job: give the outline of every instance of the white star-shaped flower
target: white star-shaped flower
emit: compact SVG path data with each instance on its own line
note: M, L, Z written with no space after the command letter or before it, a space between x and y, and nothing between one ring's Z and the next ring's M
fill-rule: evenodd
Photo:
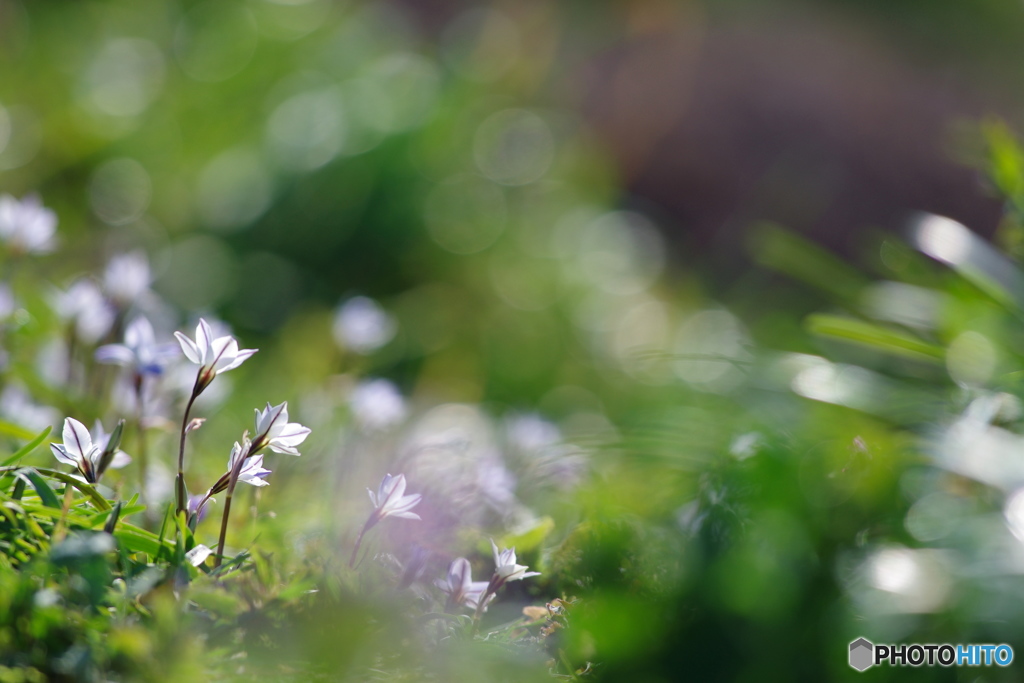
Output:
M389 473L385 475L376 493L369 489L367 490L374 508L356 539L349 563L349 567L354 567L363 535L382 520L388 517L395 517L420 520L419 515L410 511L420 502L422 496L418 494L404 495L406 484L405 476L401 474L394 476Z
M254 486L261 487L269 485L265 479L272 471L263 468L263 454L253 454L253 447L248 438L244 437L242 443L235 442L230 453L226 471L209 490L198 504L188 503L194 508L196 513L200 514L207 501L214 495L228 490L233 469L238 466L240 458L245 458L238 473L238 480Z
M383 479L376 495L372 490L366 489L375 508L375 516L378 521L388 517L396 517L420 520L420 516L410 510L420 502L422 496L419 494L403 495L406 487L406 481L403 473L395 476L387 474Z
M528 577L540 575L540 572L528 572L528 566L516 564L516 559L515 547L499 551L498 546L491 540L495 564L495 578L499 585L509 581L520 580Z
M277 406L272 406L268 403L264 411L256 410L256 436L253 440L257 451L267 446L274 452L298 456L299 452L295 447L302 443L312 431L299 423L288 423L287 401Z
M128 368L134 373L140 376L162 374L168 362L177 355L177 347L170 343L157 344L155 340L155 336L152 326L145 317L138 317L129 324L125 332L124 344L111 344L102 346L97 349L95 356L99 362L118 365Z
M236 339L230 335L215 338L211 327L204 319L200 319L196 332L195 342L181 332L174 333L187 359L201 367L197 380L195 393L197 394L211 382L216 375L235 368L255 353L257 349L239 349Z
M479 582L472 581L470 561L461 557L456 559L449 565L446 580L436 580L435 585L448 595L449 608L462 603L474 610L478 608L480 599L488 589L489 582L485 581ZM495 597L492 593L485 602L489 603Z
M270 483L264 480L272 471L263 468L263 454L256 454L248 457L242 465L237 480L258 487L266 486ZM229 457L228 468L229 473L236 465L239 457L243 457L248 450L248 444L244 447L236 441Z
M63 444L51 443L50 447L58 461L76 467L88 483L96 483L108 467L120 468L129 463L131 459L128 455L117 449L118 443L111 443L111 438L116 432L116 442L120 442L120 428L111 434L105 433L101 424L97 421L92 435L82 423L69 417L65 419L63 431Z

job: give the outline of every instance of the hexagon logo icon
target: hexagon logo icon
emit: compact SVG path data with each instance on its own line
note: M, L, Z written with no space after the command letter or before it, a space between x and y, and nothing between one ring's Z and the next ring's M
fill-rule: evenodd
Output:
M861 673L873 665L873 651L874 647L871 642L862 637L850 643L849 648L849 665Z

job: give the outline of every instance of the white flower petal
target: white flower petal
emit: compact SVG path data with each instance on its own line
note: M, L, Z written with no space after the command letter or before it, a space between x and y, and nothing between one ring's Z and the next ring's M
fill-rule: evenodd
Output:
M51 443L50 446L53 453L57 460L64 464L72 465L77 467L78 463L78 460L69 454L67 452L63 445L54 443Z
M201 365L203 364L202 358L203 354L195 343L180 331L176 331L174 334L179 343L184 354L191 362Z
M200 362L205 365L212 354L211 350L214 339L212 329L208 323L204 319L200 318L196 333L196 344L199 350L202 359Z
M235 368L242 364L246 360L258 351L258 349L243 349L237 351L231 362L224 365L217 370L218 374ZM237 341L234 346L237 348Z
M282 444L291 446L300 444L311 433L311 429L298 423L289 423L282 428L281 432L273 436L273 441Z
M63 440L66 451L70 457L74 457L80 461L85 459L89 455L92 448L92 441L91 436L87 428L81 422L69 417L65 419L63 434Z
M120 344L110 344L99 347L95 353L95 357L98 362L106 364L112 364L127 367L133 365L136 359L135 353L131 349L124 345Z
M388 510L397 513L406 511L416 506L420 501L422 497L420 494L414 494L409 496L405 496L391 504L387 506Z
M396 476L388 481L388 489L383 507L389 507L398 503L403 496L406 486L405 476L401 474Z
M121 450L117 450L114 454L112 459L108 467L112 469L119 469L126 466L132 462L131 456Z
M202 544L196 546L185 554L185 558L192 566L197 567L204 563L209 556L213 554L213 551L208 547Z

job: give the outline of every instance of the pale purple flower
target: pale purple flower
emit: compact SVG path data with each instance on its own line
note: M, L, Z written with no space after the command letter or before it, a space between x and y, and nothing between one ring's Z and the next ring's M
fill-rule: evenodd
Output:
M204 319L200 319L196 332L195 342L180 332L174 333L187 359L200 366L194 393L197 394L211 382L216 375L237 367L256 352L256 349L239 349L237 341L229 335L214 338L211 326Z
M9 421L34 431L39 431L58 422L60 415L56 409L34 403L29 395L21 386L14 384L8 384L0 394L0 416Z
M65 292L58 291L52 298L52 304L59 317L68 324L72 325L76 337L82 341L90 344L99 341L110 329L115 319L115 312L106 300L100 290L90 279L80 279L72 284Z
M406 484L405 477L401 474L393 476L389 473L383 479L376 494L372 490L367 489L369 495L375 509L368 518L356 540L349 563L350 568L354 566L364 534L382 520L388 517L394 517L420 520L419 515L410 511L420 502L422 496L418 494L404 495Z
M536 414L517 414L507 419L506 424L509 441L518 448L525 451L538 451L558 444L562 438L560 429L554 424Z
M372 299L360 296L350 299L340 306L335 315L332 331L336 342L342 347L360 354L367 354L386 344L394 337L397 326L394 319Z
M37 196L31 195L19 200L7 194L0 196L0 241L6 242L11 250L18 253L35 253L40 254L52 251L55 245L54 235L57 223L56 214L51 210L45 208Z
M119 468L129 463L131 459L128 455L117 449L117 443L111 446L112 453L108 451L111 435L104 432L102 425L97 421L92 435L82 423L69 417L65 419L63 431L63 444L51 443L50 447L58 461L76 467L88 483L96 483L107 467ZM116 438L120 441L120 433ZM109 461L104 464L104 458Z
M419 515L410 511L420 502L422 496L419 494L403 495L406 487L406 481L403 473L395 476L387 474L383 479L376 494L372 490L367 489L375 510L371 519L375 517L377 521L390 517L396 517L420 520Z
M495 573L492 582L498 583L494 590L505 582L519 580L533 576L540 575L540 572L527 572L528 566L516 564L516 559L515 547L499 551L498 546L491 540L495 564Z
M287 401L277 406L271 406L268 402L266 409L262 411L256 410L256 436L253 441L258 451L267 446L274 452L298 456L300 454L296 447L303 442L310 433L310 429L298 423L288 423Z
M350 408L355 419L364 428L374 430L387 429L403 421L407 412L405 401L398 389L392 382L384 379L375 379L362 382L352 391L349 400Z
M263 468L263 454L249 456L242 465L238 477L239 481L255 486L260 487L270 485L265 479L272 471ZM236 466L239 458L244 457L250 449L247 441L243 445L235 442L228 460L228 473Z
M190 518L194 517L200 523L206 516L206 504L211 499L209 494L194 494L189 497L186 509Z
M148 291L152 279L148 260L144 252L140 250L129 253L117 255L111 258L104 272L103 286L110 298L123 306L131 304Z
M120 414L140 415L148 421L152 421L154 426L160 422L162 427L165 419L172 413L173 396L165 389L162 381L145 381L141 383L141 391L137 382L138 376L133 373L124 373L115 379L110 392L110 399L113 410Z
M154 375L162 374L169 361L177 355L177 347L172 343L156 343L152 326L146 318L140 316L132 321L125 330L124 344L111 344L102 346L97 349L95 356L99 362L118 365L128 368L137 376Z
M128 454L118 448L121 438L120 431L116 426L114 432L106 433L101 421L97 420L94 424L93 430L90 434L94 445L98 447L102 453L107 450L112 437L116 438L117 443L114 444L113 458L108 467L116 469L122 468L129 464L132 460ZM113 436L117 433L116 437Z
M489 581L476 582L472 581L470 562L466 558L458 557L449 566L445 580L436 580L435 585L448 595L448 601L449 609L456 605L463 604L477 610L482 596L488 591ZM485 607L495 596L491 592L486 600Z
M238 480L257 487L266 486L270 484L263 479L272 472L262 467L263 461L263 455L253 455L253 445L248 438L244 435L242 443L235 442L230 453L226 471L209 490L201 502L194 505L190 503L188 504L196 509L197 514L201 512L207 501L212 496L229 488L231 476L234 468L239 465L239 459L244 458L238 476Z

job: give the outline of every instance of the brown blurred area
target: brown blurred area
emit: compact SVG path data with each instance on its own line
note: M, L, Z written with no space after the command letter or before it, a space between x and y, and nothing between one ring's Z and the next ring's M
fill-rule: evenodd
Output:
M558 96L567 92L617 166L626 194L622 202L652 212L683 258L737 263L750 225L760 221L776 221L842 253L852 253L865 229L901 230L910 212L927 211L952 217L990 238L999 223L1001 204L987 191L979 164L982 149L976 123L1006 107L972 85L977 79L951 61L930 60L899 44L898 35L826 2L820 9L778 2L744 6L742 11L712 14L713 3L663 0L633 0L562 11L558 53L549 81ZM427 27L440 28L460 4L435 0L415 7ZM536 3L492 5L520 18ZM599 15L584 27L575 20Z
M664 211L672 234L693 248L726 256L752 222L777 221L843 252L853 247L857 233L870 226L899 231L909 212L923 210L949 216L990 237L999 221L1000 203L986 192L980 171L958 158L957 131L991 113L991 105L954 75L916 65L860 28L823 15L805 14L712 25L691 5L640 1L627 13L627 36L589 66L584 111L618 163L630 192Z

